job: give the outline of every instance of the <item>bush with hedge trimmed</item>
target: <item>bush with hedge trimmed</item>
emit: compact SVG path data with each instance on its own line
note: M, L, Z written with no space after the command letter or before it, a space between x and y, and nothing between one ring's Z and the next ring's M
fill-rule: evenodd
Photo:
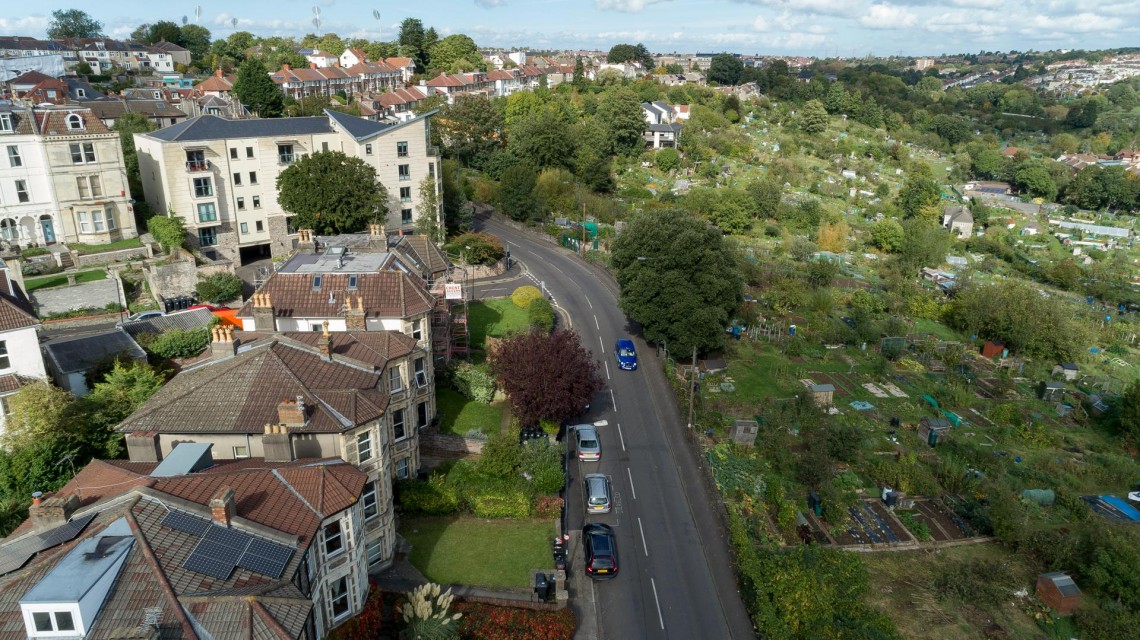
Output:
M541 297L533 300L527 308L528 322L531 328L538 329L547 333L553 330L554 324L554 309L550 302L544 298Z
M179 358L185 358L195 356L205 350L209 343L210 337L209 330L203 327L198 329L188 330L174 329L167 331L152 338L143 338L149 334L140 334L140 344L148 351L162 358L170 359Z
M537 287L530 285L525 285L517 288L513 291L510 297L513 304L521 309L528 309L533 301L544 298L541 292Z
M477 402L488 404L494 399L495 383L494 379L487 370L485 366L474 365L469 362L461 362L451 370L451 382L455 389L465 396Z
M410 480L400 480L397 484L402 510L411 514L434 515L442 515L454 513L459 510L460 501L457 489L446 482L446 477L435 473L426 481Z
M499 491L481 493L471 498L472 511L476 516L486 518L513 519L523 519L531 516L532 502L530 497L525 492L518 490Z

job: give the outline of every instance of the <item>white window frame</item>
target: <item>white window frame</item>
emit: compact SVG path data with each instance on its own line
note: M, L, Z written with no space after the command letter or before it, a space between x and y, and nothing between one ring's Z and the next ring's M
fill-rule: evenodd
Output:
M18 145L8 145L7 150L9 165L11 167L22 167L22 157L21 157Z
M377 483L374 481L368 481L365 485L361 495L362 512L366 521L371 520L379 516L378 492ZM371 509L371 515L368 514Z
M90 233L90 225L87 211L76 211L76 214L79 225L80 233Z
M91 210L94 233L102 233L106 231L104 216L104 211L100 209Z
M259 195L253 195L252 198L252 205L254 209L261 208L261 199Z
M426 359L423 357L419 357L414 360L414 377L417 387L426 387L428 383L426 371Z
M15 188L17 196L17 201L20 203L26 203L31 201L30 194L25 180L17 179L15 182Z
M397 409L392 412L393 438L393 442L399 442L409 437L409 430L407 429L406 414L405 409Z
M396 461L396 477L400 479L406 479L410 477L410 463L408 457L403 457Z
M383 538L376 538L376 539L369 541L366 546L366 551L367 561L370 566L377 564L382 560L383 546Z
M244 459L250 457L249 447L246 445L238 445L232 447L234 459Z
M85 127L82 116L73 113L67 115L66 120L67 129L70 131L82 131Z
M116 229L116 222L115 218L114 209L109 206L105 211L105 215L107 226L108 231L112 231Z
M322 549L326 559L330 559L344 553L346 549L345 528L343 520L338 519L322 527ZM337 540L338 548L330 552L329 547L330 540ZM336 536L329 536L329 529L336 526Z
M79 198L81 200L85 200L90 198L90 186L86 176L77 176L76 181Z
M195 199L196 198L204 198L213 197L214 193L212 185L212 181L210 177L194 177L192 180L192 186Z
M0 131L8 132L12 132L14 130L12 118L10 113L0 113Z
M11 360L8 351L6 340L0 340L0 370L4 370L12 368Z
M404 390L401 367L398 364L389 368L389 393L398 393Z
M237 197L236 200L237 210L245 210L245 197Z
M347 575L330 582L328 595L329 611L332 621L337 622L351 615L353 607L352 606L350 588L348 576ZM340 613L336 613L337 603L343 601L344 610ZM338 584L344 584L343 589L338 597L337 593L338 589L336 588Z
M423 323L422 319L417 319L412 322L411 335L416 341L422 340L422 323Z
M372 440L372 435L370 430L366 430L357 434L357 443L358 459L359 463L367 462L372 459L373 455Z

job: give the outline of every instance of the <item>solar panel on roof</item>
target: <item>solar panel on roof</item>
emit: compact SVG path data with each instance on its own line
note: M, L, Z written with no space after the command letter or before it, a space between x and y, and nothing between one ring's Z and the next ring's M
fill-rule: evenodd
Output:
M28 536L18 541L0 546L0 575L12 572L20 568L33 556L39 552L71 540L77 536L96 515L92 514L71 521L65 524L42 533Z
M210 526L203 537L203 541L223 546L237 550L238 554L245 551L253 537L248 534L232 529L225 528L220 526Z
M196 549L184 562L182 566L185 569L221 580L227 580L231 574L234 568L234 563L222 561L203 554L199 554Z
M205 519L194 517L184 513L176 511L171 511L166 516L161 523L162 526L194 536L202 536L210 526L210 523Z

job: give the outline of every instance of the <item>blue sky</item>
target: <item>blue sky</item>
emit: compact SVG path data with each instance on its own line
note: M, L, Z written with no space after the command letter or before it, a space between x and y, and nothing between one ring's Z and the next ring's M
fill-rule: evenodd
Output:
M185 14L193 22L196 5L202 7L199 23L211 30L216 38L232 33L231 19L238 18L238 27L262 35L301 35L315 31L313 6L320 6L321 31L361 37L391 39L401 19L417 17L443 34L466 33L481 46L516 46L534 48L608 48L617 42L643 42L653 52L733 51L743 53L819 55L932 55L955 52L1073 48L1091 49L1140 45L1140 0L756 0L428 0L420 2L337 0L204 0L179 3L108 0L92 3L35 2L33 10L22 16L11 1L0 16L0 35L43 35L52 10L80 6L104 23L108 35L124 37L140 23L166 19L180 21ZM381 11L380 22L372 18L373 9Z

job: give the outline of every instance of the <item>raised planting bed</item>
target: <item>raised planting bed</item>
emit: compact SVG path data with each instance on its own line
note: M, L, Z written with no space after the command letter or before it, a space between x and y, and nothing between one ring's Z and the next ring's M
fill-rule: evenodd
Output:
M913 543L912 537L877 499L865 500L854 506L848 508L849 517L843 524L845 528L835 539L838 545L897 544L908 544Z

